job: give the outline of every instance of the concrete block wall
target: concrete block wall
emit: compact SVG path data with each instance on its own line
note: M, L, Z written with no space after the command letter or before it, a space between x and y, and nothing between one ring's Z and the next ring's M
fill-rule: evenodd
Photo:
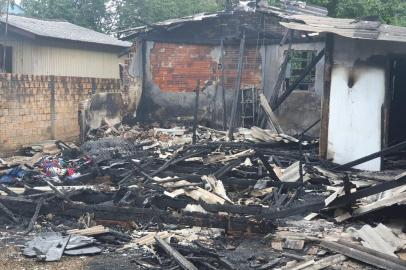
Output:
M117 79L101 79L78 77L48 76L22 75L10 74L0 74L0 151L2 152L15 150L24 145L50 139L59 139L64 140L75 139L79 136L78 113L79 102L86 99L93 93L102 92L116 92L120 91L120 81Z

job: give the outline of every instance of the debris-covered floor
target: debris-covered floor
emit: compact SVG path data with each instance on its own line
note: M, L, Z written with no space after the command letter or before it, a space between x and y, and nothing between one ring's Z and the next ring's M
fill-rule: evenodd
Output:
M303 136L293 137L281 134L277 135L259 128L240 129L234 135L234 140L229 140L225 132L199 126L194 144L191 129L177 125L162 127L151 125L136 125L132 127L119 124L115 126L105 126L89 133L87 141L79 147L71 143L47 142L22 149L18 156L1 159L0 168L0 210L2 214L0 218L0 269L335 269L406 269L406 237L405 230L406 176L400 169L375 173L354 170L347 166L340 166L318 158L318 139Z

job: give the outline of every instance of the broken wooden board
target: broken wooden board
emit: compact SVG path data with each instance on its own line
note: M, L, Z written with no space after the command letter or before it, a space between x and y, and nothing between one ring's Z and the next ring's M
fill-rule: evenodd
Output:
M222 198L228 202L231 203L233 203L229 197L228 196L225 188L222 182L223 181L218 180L214 175L210 175L208 176L202 176L202 180L205 181L209 188L209 191L213 192L216 195Z
M188 270L198 270L198 268L192 263L188 260L168 243L157 235L156 234L155 238L157 245L160 247L178 263L183 269Z
M268 233L273 232L276 226L268 219L255 217L255 216L250 217L228 216L213 214L191 213L184 212L180 215L169 211L160 210L155 208L147 208L125 207L102 205L87 205L79 203L65 203L62 201L59 200L45 203L41 209L40 214L46 214L51 213L59 216L80 217L86 213L93 213L95 220L129 221L150 220L155 217L155 221L170 224L184 225L201 227L218 228L230 231L234 231L258 233ZM23 198L4 196L0 196L0 202L7 206L14 213L30 217L35 213L36 204L31 200Z
M330 266L336 266L347 259L348 258L340 254L336 254L338 255L334 255L323 258L317 261L313 260L308 261L297 265L292 268L289 268L289 270L295 269L308 270L318 270L326 268Z
M341 241L337 242L321 241L319 245L334 252L339 253L350 258L372 265L382 269L391 270L406 270L406 262L376 251L374 250L359 246L346 242Z
M280 134L284 133L282 128L279 123L279 122L270 105L268 102L266 97L261 93L259 96L260 100L260 104L266 115L268 119L268 121L278 134Z
M406 203L406 192L404 192L388 197L384 198L370 204L366 205L362 205L355 209L353 213L353 217L357 217L360 216L379 210L383 208L388 207L395 205L405 205Z
M177 197L181 195L185 195L193 199L198 202L203 201L210 204L224 204L227 200L223 198L202 188L198 187L192 187L188 189L178 189L172 192L165 192L165 196L166 195L172 198L173 198Z
M84 236L91 236L108 233L109 231L109 229L103 226L99 225L100 226L96 226L84 229L76 229L68 230L67 233L70 234L74 234Z

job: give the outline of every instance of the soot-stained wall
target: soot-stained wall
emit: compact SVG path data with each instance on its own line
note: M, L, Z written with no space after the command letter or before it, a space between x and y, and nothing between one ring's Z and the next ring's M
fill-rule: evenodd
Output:
M165 120L180 117L191 117L193 113L196 83L199 79L202 85L209 80L216 82L221 75L220 65L221 47L212 45L199 45L156 42L148 41L145 47L145 62L144 91L140 107L142 117L154 120ZM269 97L272 93L279 71L279 67L283 60L283 52L287 50L287 46L271 45L262 46L248 45L244 53L244 65L241 86L254 86L260 89L264 89L265 95ZM277 112L282 125L290 134L299 133L313 122L320 118L320 98L322 91L324 67L324 58L316 67L316 83L315 92L309 92L296 94L288 101L286 105ZM201 93L199 113L200 119L213 120L218 125L222 124L223 108L221 96L222 87L218 86L216 96L216 86L212 85ZM224 46L224 57L223 62L226 92L226 112L230 112L232 103L237 75L239 48L238 44ZM324 47L322 42L312 43L294 44L293 49L298 50L311 50L320 51ZM312 130L311 134L317 136L319 132L319 126ZM142 61L140 55L138 61Z
M142 105L142 113L144 117L162 120L185 116L192 116L193 112L195 95L194 91L199 79L202 87L208 81L216 82L221 74L220 68L221 46L165 43L146 41L146 59ZM262 77L263 47L246 46L244 57L244 67L241 85L262 88ZM224 46L224 70L227 106L231 106L238 70L237 66L239 53L238 45ZM222 107L220 95L221 86L217 87L217 95L215 83L203 91L200 96L200 102L199 115L201 119L210 119L215 102L217 119L221 119L222 113Z
M94 93L116 92L120 92L120 81L117 79L102 79L78 77L46 76L23 75L11 74L0 74L0 152L15 150L22 146L40 141L52 139L59 139L64 140L77 139L79 135L78 110L80 102L87 99Z
M339 37L334 38L334 63L332 72L329 109L329 119L327 149L328 149L327 157L340 164L346 163L381 150L383 146L384 137L385 102L389 89L388 84L389 72L388 65L391 57L397 55L406 55L406 48L403 43L365 40L358 40ZM358 169L377 171L381 169L381 159L379 158L357 166Z
M135 78L142 78L142 83L138 79L132 85L139 89L142 84L142 95L137 108L137 116L143 120L162 121L183 118L192 118L194 109L196 84L199 79L201 86L207 81L218 82L221 75L220 61L221 55L220 41L224 41L224 57L223 62L226 105L224 109L221 97L222 87L218 85L213 85L207 88L200 94L199 111L200 119L206 120L215 125L221 125L225 109L228 119L233 101L238 70L239 43L243 32L246 37L246 43L243 60L244 66L242 74L241 87L254 87L264 90L264 94L269 98L272 94L288 45L279 46L286 29L279 24L279 19L273 16L267 16L252 12L245 12L218 16L207 19L176 25L165 30L157 29L138 36L138 40L143 40L142 44L137 41L137 51L143 53L136 55L133 59L133 67L137 67L133 73ZM318 39L312 41L302 38L299 33L294 33L293 50L308 50L319 51L324 48L324 42ZM307 95L314 99L311 104L319 102L322 93L324 68L324 59L316 66L316 84L313 94ZM301 99L299 94L294 100L299 104L289 104L289 108L301 107L300 115L304 117L309 114L312 119L316 107L305 104L306 98ZM294 133L300 132L307 127L301 118L295 120L295 130L290 125L286 128ZM281 122L285 119L292 119L291 110L285 109L283 114L280 114Z

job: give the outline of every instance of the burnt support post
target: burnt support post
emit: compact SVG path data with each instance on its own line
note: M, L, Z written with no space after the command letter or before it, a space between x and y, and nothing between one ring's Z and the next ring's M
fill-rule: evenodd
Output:
M334 62L333 58L334 44L334 34L327 34L326 38L325 55L325 59L324 82L324 87L322 103L322 108L320 141L320 147L319 151L322 158L327 158L328 146L328 137L329 115L330 110L329 108L331 87L332 71Z
M318 54L311 62L303 71L300 75L299 78L294 81L289 87L277 100L273 107L272 107L275 112L280 106L289 96L296 88L305 78L313 69L323 57L325 54L325 48L318 53Z
M291 57L292 44L294 31L292 30L288 30L285 34L282 40L287 40L285 39L289 38L289 45L283 62L280 68L280 69L276 83L271 97L270 100L271 107L274 108L274 107L277 102L286 73L287 67ZM283 41L282 41L280 46L284 45Z
M245 45L245 32L244 32L240 42L239 54L238 65L238 70L236 82L235 87L234 99L231 114L230 125L229 123L228 137L231 141L233 138L233 134L235 126L239 101L241 89L240 90L243 65L243 60Z
M221 57L220 61L221 69L221 78L222 96L223 115L223 130L226 130L227 128L227 114L226 101L225 84L224 57L224 42L225 41L221 40Z
M193 128L193 136L192 141L193 139L193 144L195 144L197 140L197 131L198 117L199 103L200 85L200 79L199 81L198 79L197 84L195 91L195 106L194 111Z

